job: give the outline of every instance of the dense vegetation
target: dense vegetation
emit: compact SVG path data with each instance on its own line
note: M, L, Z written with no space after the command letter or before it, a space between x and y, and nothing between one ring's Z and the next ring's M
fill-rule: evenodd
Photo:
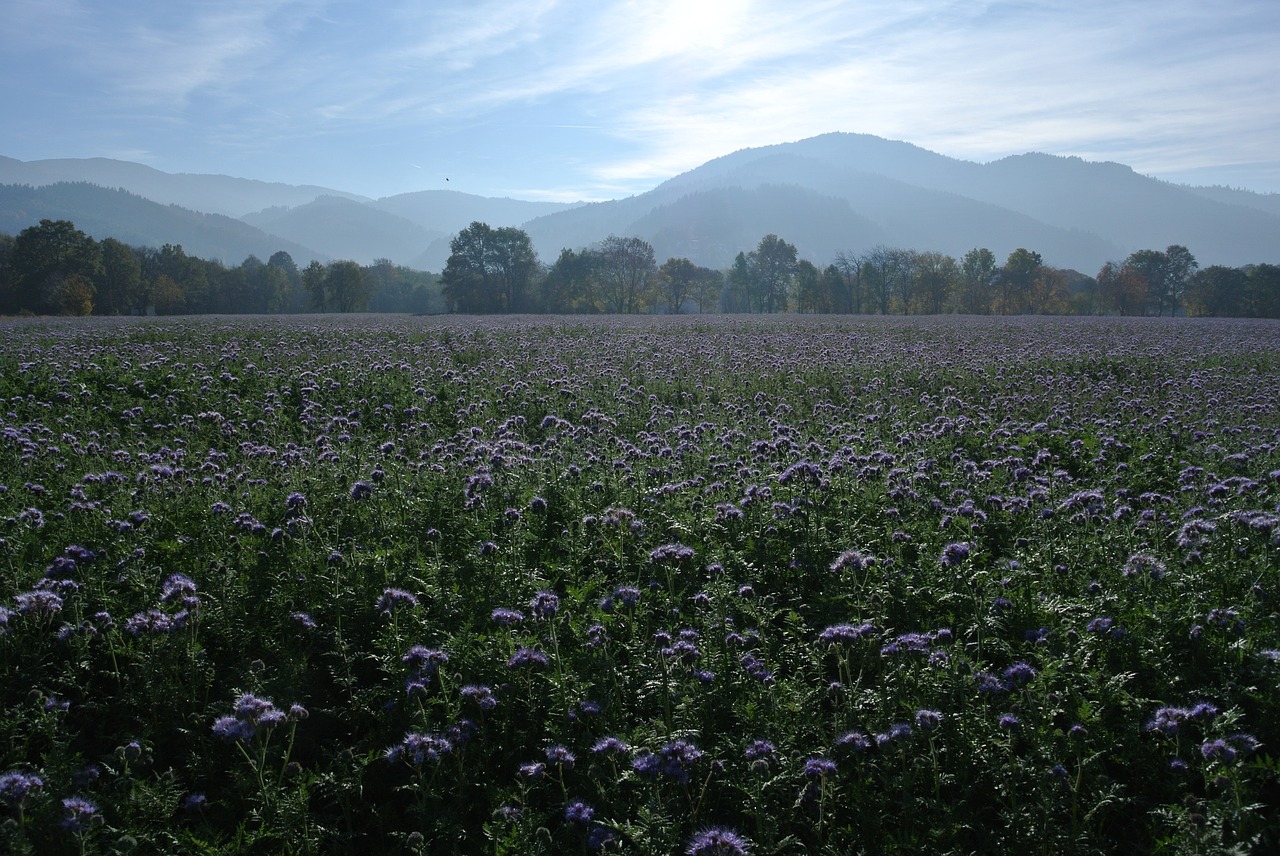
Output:
M1274 852L1280 838L1280 329L1275 322L1177 319L821 318L405 319L314 315L309 318L9 320L0 342L0 840L4 852L428 852L565 853Z
M798 256L796 247L775 235L765 235L754 250L741 252L726 272L701 267L682 257L658 265L652 245L636 237L611 236L591 247L564 250L551 266L543 265L524 230L474 222L453 238L447 263L439 277L381 261L365 268L351 261L313 262L300 272L286 251L275 252L266 263L252 256L233 268L187 256L181 246L133 249L111 238L98 243L66 221L44 221L12 238L0 235L0 314L63 314L72 315L342 312L620 314L697 312L842 314L1157 315L1280 318L1280 265L1201 268L1186 246L1134 252L1122 261L1106 263L1095 277L1046 265L1039 253L1019 247L1001 265L990 250L977 247L958 259L945 254L879 246L862 253L841 253L824 269Z

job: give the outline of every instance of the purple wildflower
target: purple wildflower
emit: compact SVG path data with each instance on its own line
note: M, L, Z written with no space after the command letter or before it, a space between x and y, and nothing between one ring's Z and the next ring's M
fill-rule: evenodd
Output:
M584 824L588 823L594 818L595 810L593 807L581 800L574 800L567 805L564 812L565 820L572 823L577 823Z
M685 849L686 856L746 856L750 851L750 844L748 840L734 831L719 827L711 827L703 830L695 834Z
M964 542L953 542L945 546L940 557L940 562L943 569L950 569L956 567L964 561L969 558L971 550L970 545Z
M807 760L804 768L804 775L811 778L824 778L835 773L837 768L836 763L831 759L819 757L815 757Z
M838 747L850 749L856 753L860 754L869 750L873 745L871 739L861 732L855 731L849 731L839 736L835 742Z
M518 624L524 620L524 614L517 610L503 607L498 607L493 610L491 614L491 620L503 627L509 627Z
M874 633L876 629L871 623L864 623L860 625L842 624L833 625L824 629L819 635L819 640L833 644L850 644L857 640L868 636Z
M535 618L542 619L549 619L555 616L559 609L561 599L553 591L543 590L536 593L529 605L529 609Z
M654 562L679 564L691 561L695 554L692 548L680 543L668 543L660 546L651 551L649 555L650 560Z
M476 702L481 709L485 711L491 710L497 706L498 702L491 688L485 685L475 685L464 685L459 692L465 698L469 698Z
M549 662L547 655L538 649L527 647L521 647L507 660L507 667L512 668L526 667L531 668L542 668L547 666Z
M397 604L404 604L411 608L418 606L418 600L414 594L399 588L386 588L374 607L383 615L391 615Z
M100 820L99 809L97 805L84 797L72 796L63 799L64 816L60 823L62 827L77 833L86 831L96 822Z
M939 726L942 720L942 715L940 712L926 709L921 709L916 712L915 717L916 726L926 731L932 730Z
M21 805L30 794L42 791L45 783L39 775L12 770L0 775L0 803L11 805Z
M591 750L593 754L624 754L630 751L630 746L616 737L608 736L599 739L594 743Z
M429 762L434 764L440 761L442 757L452 752L453 746L448 739L440 735L408 732L401 742L388 747L385 754L387 761L393 763L403 760L415 767L420 767Z

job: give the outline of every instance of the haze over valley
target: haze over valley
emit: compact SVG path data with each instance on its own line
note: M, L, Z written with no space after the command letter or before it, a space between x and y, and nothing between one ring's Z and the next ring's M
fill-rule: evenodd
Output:
M365 265L382 258L420 270L442 270L449 255L449 240L472 221L526 229L540 258L549 264L561 249L591 247L610 235L636 236L652 244L657 258L685 257L705 267L722 268L768 233L793 242L803 257L825 264L842 252L861 252L879 244L958 255L982 245L1001 258L1020 246L1036 250L1049 263L1093 275L1105 262L1146 247L1190 246L1202 265L1238 265L1275 260L1280 241L1280 196L1227 188L1178 185L1141 175L1121 164L1031 153L980 163L947 157L910 144L860 134L832 133L795 142L736 151L669 179L646 192L609 201L577 204L484 197L450 190L422 191L372 199L342 189L272 183L215 175L168 174L142 165L106 159L69 159L26 162L0 157L0 230L13 234L46 218L71 220L95 238L113 237L137 245L181 244L189 253L234 263L251 254L263 257L283 248L300 261L350 259Z

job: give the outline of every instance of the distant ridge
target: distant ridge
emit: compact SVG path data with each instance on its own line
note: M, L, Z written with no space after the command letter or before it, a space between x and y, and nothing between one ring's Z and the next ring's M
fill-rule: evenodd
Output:
M21 161L0 157L0 183L27 185L23 211L43 206L84 227L84 217L96 218L94 228L170 242L153 211L144 230L129 219L142 211L134 202L107 213L99 196L80 217L72 194L62 189L45 200L46 190L61 181L89 182L192 211L234 216L308 257L350 258L366 264L380 257L420 269L439 270L447 260L449 239L472 221L527 229L543 262L552 263L562 249L589 246L612 234L641 237L653 244L659 259L683 255L702 265L725 268L739 251L752 249L763 235L772 232L795 244L803 256L823 267L841 251L860 252L879 244L959 255L974 247L988 247L1001 258L1020 246L1039 252L1048 264L1093 274L1108 260L1118 260L1139 249L1185 244L1203 266L1280 262L1280 194L1259 194L1229 188L1180 186L1141 175L1123 165L1032 152L985 163L957 160L908 143L860 134L832 133L793 142L737 151L712 160L638 195L614 201L575 205L482 197L444 190L405 193L376 200L317 186L296 186L218 176L171 175L137 164L106 159ZM0 213L0 228L12 230L23 218L7 201ZM167 229L183 229L195 246L198 222L183 214ZM228 224L208 220L219 232L204 243L230 248Z
M235 266L251 254L265 261L279 250L287 251L300 266L314 260L328 261L329 257L301 244L267 233L240 220L222 215L196 212L174 205L162 205L121 189L108 189L82 182L62 182L36 188L23 185L0 185L0 232L14 234L45 219L71 221L81 230L98 240L110 237L132 246L159 247L165 244L182 245L187 254Z

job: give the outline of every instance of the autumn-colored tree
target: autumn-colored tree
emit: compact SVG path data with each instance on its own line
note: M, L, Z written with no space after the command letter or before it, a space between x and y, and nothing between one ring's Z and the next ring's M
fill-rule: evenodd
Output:
M83 280L83 286L77 284L74 289L87 288L91 302L95 282L103 276L102 253L99 244L69 221L44 219L36 226L26 228L17 235L9 256L10 293L6 296L6 311L25 311L36 314L66 312L63 302L67 279L75 275ZM80 303L77 299L73 304L78 308Z

